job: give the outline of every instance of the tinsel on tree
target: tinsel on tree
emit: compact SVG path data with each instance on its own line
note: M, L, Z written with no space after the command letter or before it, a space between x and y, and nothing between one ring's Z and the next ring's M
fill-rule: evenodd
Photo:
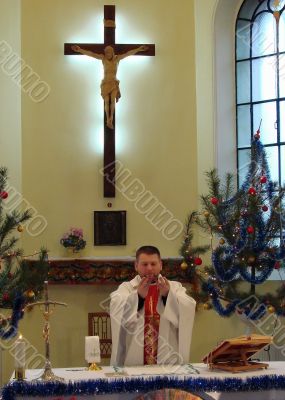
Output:
M0 166L0 308L13 309L11 317L0 317L0 338L7 338L16 334L18 322L23 316L23 309L25 305L40 297L44 282L47 278L48 269L47 254L46 249L41 249L38 254L39 258L32 263L25 258L21 249L15 248L19 238L19 233L15 234L16 232L22 232L24 228L23 225L31 218L31 214L29 210L22 212L14 209L10 213L5 211L4 203L10 194L6 191L7 179L7 169Z
M254 137L251 148L251 157L247 175L240 189L235 192L233 175L227 174L225 182L221 181L215 169L207 173L209 188L209 193L201 198L203 211L196 219L197 224L210 235L212 251L212 265L204 274L200 272L199 277L204 282L202 287L208 294L208 301L219 314L226 317L231 315L236 311L245 313L251 320L258 319L268 311L280 315L285 315L285 286L281 284L280 289L275 293L259 294L257 288L265 282L274 270L280 269L285 256L284 235L284 190L272 182L264 148L260 141L259 130ZM219 242L216 248L213 244L215 240Z

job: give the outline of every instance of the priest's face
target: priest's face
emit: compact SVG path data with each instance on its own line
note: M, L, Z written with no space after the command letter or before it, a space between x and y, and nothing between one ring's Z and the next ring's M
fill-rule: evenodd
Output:
M138 274L142 277L146 277L153 278L154 281L156 281L158 276L160 273L162 269L162 263L160 257L156 254L147 254L141 253L143 254L140 254L138 259L135 264L135 268Z

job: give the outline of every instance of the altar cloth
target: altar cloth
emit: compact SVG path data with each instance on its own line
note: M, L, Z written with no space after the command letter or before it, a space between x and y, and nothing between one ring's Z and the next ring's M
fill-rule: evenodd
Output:
M2 395L4 400L24 399L41 400L88 400L92 399L133 400L145 393L164 388L178 388L185 391L197 393L207 400L213 399L218 400L240 400L244 399L255 400L285 400L285 362L270 362L268 370L263 370L236 374L220 371L209 371L205 364L193 364L194 370L192 375L190 366L183 366L178 368L161 366L129 367L121 368L105 367L100 371L87 371L83 368L53 368L55 374L65 379L67 383L55 383L51 382L45 383L31 382L42 374L42 370L26 370L26 381L20 382L10 381L3 389Z

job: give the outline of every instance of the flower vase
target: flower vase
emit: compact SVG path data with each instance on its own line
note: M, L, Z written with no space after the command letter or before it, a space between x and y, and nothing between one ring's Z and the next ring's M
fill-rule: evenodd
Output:
M80 254L80 250L77 250L73 247L68 247L66 248L69 255L69 256L78 257Z

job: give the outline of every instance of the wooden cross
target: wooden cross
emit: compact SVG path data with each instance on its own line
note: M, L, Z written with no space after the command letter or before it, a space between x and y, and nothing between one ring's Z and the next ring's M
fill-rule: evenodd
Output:
M115 39L115 5L104 5L104 43L100 44L87 44L65 43L64 48L64 55L78 55L78 52L74 51L73 46L78 46L86 51L91 51L95 53L104 55L105 46L112 46L116 55L121 55L144 45L138 44L116 44ZM115 163L116 159L115 150L115 114L113 120L113 128L108 127L107 122L106 114L104 111L104 197L107 198L115 197ZM142 55L155 56L155 44L146 44L148 50L139 52L135 55Z

